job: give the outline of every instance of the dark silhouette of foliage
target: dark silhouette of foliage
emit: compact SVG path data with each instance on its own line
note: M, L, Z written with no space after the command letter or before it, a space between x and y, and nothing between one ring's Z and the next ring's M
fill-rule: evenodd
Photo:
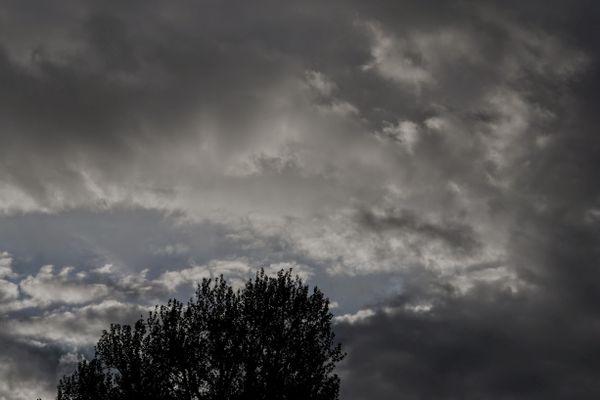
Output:
M133 399L162 400L180 399L241 400L281 399L294 400L330 400L338 398L339 378L333 371L336 365L344 356L339 344L334 343L328 299L316 287L312 291L288 270L279 272L277 277L268 277L262 270L241 289L235 291L222 276L214 280L205 279L199 284L194 298L185 305L177 300L171 300L165 305L159 306L145 319L138 320L133 326L112 324L108 331L104 331L97 345L94 360L81 362L74 373L60 380L57 400L118 400Z

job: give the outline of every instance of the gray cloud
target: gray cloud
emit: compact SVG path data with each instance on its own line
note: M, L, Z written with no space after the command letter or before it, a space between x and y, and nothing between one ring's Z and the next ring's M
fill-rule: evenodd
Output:
M472 227L461 223L457 223L450 221L438 223L420 220L419 216L410 211L404 210L387 210L387 212L377 213L367 210L363 210L359 216L359 221L368 228L377 231L387 231L392 230L414 232L417 234L425 236L427 240L438 240L447 244L452 250L469 252L474 250L479 246Z
M343 320L338 325L338 333L346 344L349 354L346 365L341 369L344 378L343 397L356 399L390 399L400 397L412 399L449 399L458 397L468 399L587 399L600 393L596 378L600 365L595 361L600 350L598 344L597 317L574 309L544 290L518 293L488 285L480 285L467 295L459 295L443 287L423 295L407 294L379 309L377 313L370 312L361 320L351 324Z
M43 396L50 398L55 390L56 372L56 367L62 351L58 347L44 348L17 340L11 335L0 334L3 347L2 354L0 358L0 398L24 400Z

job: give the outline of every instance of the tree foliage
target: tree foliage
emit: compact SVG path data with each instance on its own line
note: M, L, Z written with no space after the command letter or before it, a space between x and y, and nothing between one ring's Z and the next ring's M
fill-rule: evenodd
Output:
M318 288L311 290L289 271L279 271L277 277L269 277L262 270L242 288L235 291L222 276L214 280L205 279L198 285L195 296L187 304L174 300L154 309L147 318L138 320L133 326L112 324L109 330L104 331L97 345L95 356L91 361L82 361L72 375L63 377L58 386L58 400L118 400L133 399L166 400L176 399L247 400L274 399L330 400L338 398L339 378L334 372L335 366L344 356L339 344L334 343L328 300Z

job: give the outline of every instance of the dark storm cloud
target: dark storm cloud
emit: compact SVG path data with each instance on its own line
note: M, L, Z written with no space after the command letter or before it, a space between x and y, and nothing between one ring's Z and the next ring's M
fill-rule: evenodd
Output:
M576 4L562 3L536 19L541 26L558 31L566 41L586 50L590 56L589 67L566 85L549 85L554 98L550 101L555 104L556 120L546 128L552 139L546 149L535 157L529 157L515 186L520 198L513 203L516 219L511 231L511 242L510 247L516 268L525 279L547 290L546 294L554 299L558 299L576 315L581 312L594 320L598 315L598 298L600 235L597 213L600 199L600 187L598 183L600 167L600 141L596 132L600 122L598 115L593 106L597 101L600 87L598 79L600 47L597 38L593 33L597 28L593 21L597 19L600 9L592 2L583 1ZM513 12L528 17L533 15L532 7L515 8ZM538 91L536 96L552 95L544 91Z
M206 129L219 131L212 138L216 152L225 154L253 143L262 120L272 114L273 91L290 79L303 76L305 70L326 54L330 57L349 47L331 48L339 37L356 42L362 36L351 29L352 21L343 18L334 30L326 28L325 21L338 13L318 5L282 8L271 2L253 5L242 2L209 2L200 3L121 3L58 3L51 13L36 9L32 3L8 2L2 18L6 21L0 63L2 117L3 153L3 181L18 188L38 207L51 208L94 203L95 194L90 192L89 181L106 183L116 180L134 162L140 168L149 168L148 177L143 172L137 189L160 193L164 185L167 195L172 187L158 176L176 171L157 172L146 157L165 157L163 151L207 134ZM137 171L128 171L129 179L135 179ZM328 42L314 47L324 37ZM294 102L293 92L288 101Z
M409 210L386 210L386 212L378 214L368 210L362 210L358 216L359 222L369 229L376 231L402 231L426 236L426 240L438 240L443 242L456 251L472 252L478 247L478 241L472 227L468 225L451 221L444 221L440 223L436 223L423 220L417 215Z
M596 115L589 114L584 106L579 108L580 112L565 117L564 134L560 136L544 157L531 160L531 166L524 171L519 185L524 201L515 207L518 219L511 231L511 253L518 271L525 279L544 287L575 309L581 309L598 316L598 284L599 280L598 257L600 253L600 233L598 221L598 205L600 190L597 183L600 154L600 142L594 132L599 121Z
M466 296L454 293L446 288L420 299L408 295L388 305L386 309L363 321L338 325L338 333L346 344L349 355L346 365L342 368L344 397L355 399L391 399L396 398L419 399L587 399L595 397L600 393L597 377L600 372L597 317L572 309L546 293L519 294L492 286L481 285ZM411 301L425 301L433 307L426 312L411 305Z
M565 85L533 78L524 80L523 85L529 85L530 96L553 110L557 117L543 129L549 134L548 146L536 153L528 153L512 187L512 193L501 202L513 212L514 220L509 231L509 264L514 266L524 287L516 291L496 282L492 285L478 284L464 295L434 276L416 282L416 288L408 285L404 295L379 306L380 311L373 316L360 318L353 323L339 323L339 333L347 343L350 355L345 368L345 397L360 399L454 399L587 399L599 396L598 377L600 366L596 361L600 350L598 326L598 299L600 234L598 221L600 141L595 133L598 122L597 114L590 109L597 97L598 45L595 35L586 35L599 11L591 2L556 3L551 8L528 5L506 7L504 12L534 21L543 29L558 29L568 41L588 50L592 58L587 72Z
M111 301L67 310L57 309L32 318L25 313L4 315L0 315L0 340L2 347L0 358L0 397L8 399L45 398L55 397L55 386L61 375L71 372L79 357L90 357L93 352L92 347L102 330L107 328L110 323L132 323L147 310L135 305Z
M64 350L57 347L48 347L42 348L34 344L20 341L11 335L0 334L0 341L3 347L0 359L0 375L2 379L0 385L0 396L8 399L35 398L43 393L51 394L54 390L54 382L56 378L56 367Z

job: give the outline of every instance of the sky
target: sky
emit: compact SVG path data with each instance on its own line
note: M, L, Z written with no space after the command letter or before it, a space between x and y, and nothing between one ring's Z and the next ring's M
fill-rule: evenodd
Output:
M113 322L128 323L170 298L188 299L200 279L222 274L237 286L262 267L269 273L290 267L331 299L336 334L348 355L339 366L342 400L539 400L600 398L600 383L600 113L600 4L594 1L308 0L302 2L209 0L60 0L54 1L0 0L0 400L54 399L57 381L84 357L90 358L100 333Z

